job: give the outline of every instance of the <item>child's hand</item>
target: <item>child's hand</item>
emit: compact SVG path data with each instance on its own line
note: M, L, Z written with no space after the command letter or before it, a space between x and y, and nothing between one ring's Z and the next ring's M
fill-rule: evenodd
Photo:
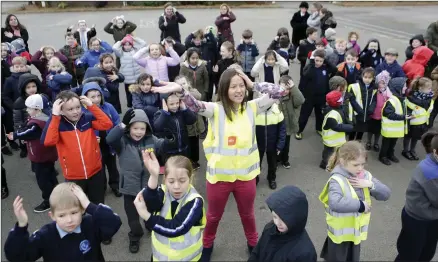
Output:
M349 49L353 47L353 44L349 42L347 44L347 49Z
M164 111L168 112L168 107L166 102L165 99L162 99L162 106Z
M145 166L151 175L154 176L158 177L158 176L160 172L160 165L153 151L149 150L150 151L146 150L142 152L143 160Z
M275 36L274 41L278 42L279 38L279 36Z
M406 120L409 120L412 119L417 117L414 115L407 115L406 118Z
M95 28L95 24L94 23L91 27L91 28Z
M108 75L108 79L112 81L110 82L113 82L119 78L115 71L114 70L112 75Z
M369 213L371 210L371 204L370 206L367 202L363 201L365 208L364 213Z
M97 142L100 143L101 139L99 136L96 136Z
M49 78L49 80L53 80L53 75L50 75Z
M68 72L64 71L59 74L63 75L66 75L67 73Z
M80 102L84 105L88 107L93 105L92 101L87 97L85 96L80 96Z
M117 17L114 17L111 22L114 24L118 23L117 22Z
M229 20L230 18L226 16L227 17L223 17L223 20Z
M182 86L178 84L173 82L170 82L166 84L167 85L157 87L155 86L152 87L152 92L156 93L167 94L175 92L178 93L182 92L183 90Z
M279 150L277 150L277 156L280 155L281 151Z
M166 20L163 24L163 25L167 27L168 24Z
M72 25L68 27L69 30L73 30L74 26Z
M128 126L129 125L131 120L135 117L135 111L133 109L129 109L125 114L123 117L122 122L125 126Z
M351 177L350 179L349 177L349 181L352 187L353 186L355 188L371 188L373 185L371 181L367 179L363 179L355 177Z
M10 32L5 31L4 34L6 37L11 38L13 37L13 34Z
M137 195L134 201L134 204L139 215L142 218L146 221L150 218L151 214L148 212L146 204L143 197L143 191L140 191Z
M65 102L61 99L58 99L53 103L52 114L57 116L61 114L61 110L62 106L64 103Z
M90 203L89 199L88 198L81 188L77 185L76 184L72 186L71 189L74 194L78 199L80 201L81 205L85 211L86 207L87 208Z
M13 203L13 205L14 213L17 219L19 228L20 227L25 227L28 223L28 217L26 212L23 206L23 199L19 196L17 196Z
M13 136L13 132L9 132L11 133L7 134L7 138L12 141L13 139L14 141Z
M289 80L288 83L288 87L292 88L293 86L294 88L294 82L291 80Z
M213 66L212 70L214 71L212 72L218 72L219 68L218 69L218 65L214 65L216 66Z
M185 110L186 109L186 105L185 104L181 99L180 104L180 110Z

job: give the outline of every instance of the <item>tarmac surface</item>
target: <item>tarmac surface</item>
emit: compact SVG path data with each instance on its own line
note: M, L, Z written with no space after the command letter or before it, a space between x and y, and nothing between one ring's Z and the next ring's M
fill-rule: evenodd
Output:
M363 47L369 38L379 38L383 50L392 46L399 51L399 64L405 61L404 52L411 36L420 33L424 33L431 22L436 21L436 6L406 7L343 7L326 4L338 21L337 36L346 38L349 31L354 30L360 35L359 44ZM400 229L400 215L404 204L405 192L413 170L418 162L412 162L402 158L399 140L396 152L401 162L388 167L377 161L377 152L370 152L367 168L376 177L391 188L393 196L386 202L373 201L372 218L368 240L362 243L361 261L393 261L397 254L396 242ZM291 169L278 168L277 175L278 188L290 184L300 187L307 195L309 203L309 214L307 230L319 255L326 236L326 228L324 208L317 198L329 176L318 167L321 158L322 146L321 140L314 130L314 122L312 118L303 134L303 140L299 141L292 138L290 148ZM45 45L52 45L58 49L64 45L64 34L67 27L76 24L78 20L86 20L89 26L95 23L98 37L113 44L113 37L103 31L104 26L114 17L123 13L112 12L49 13L45 14L18 14L19 21L26 26L30 36L29 43L32 54ZM47 213L39 214L33 213L33 208L41 202L41 194L27 159L20 159L16 151L13 156L5 156L5 165L10 195L7 199L1 201L2 248L9 231L16 221L12 209L12 201L19 193L24 199L24 205L29 216L29 231L32 232L50 220ZM242 31L248 28L254 32L254 38L263 54L276 34L278 28L285 27L291 30L289 22L294 12L298 10L298 2L276 2L282 8L232 9L238 19L232 25L237 43ZM247 261L248 255L243 230L234 199L230 196L229 202L219 227L212 260L217 261ZM105 203L121 216L123 224L110 246L103 246L104 255L107 261L144 261L150 259L151 251L150 235L146 233L142 239L139 254L130 254L128 248L128 235L129 230L123 206L123 199L116 197L108 190ZM127 11L122 14L126 19L139 25L134 34L150 43L158 42L160 34L157 21L162 11L145 9L141 11ZM219 11L215 9L185 9L180 12L188 19L180 28L183 39L192 31L212 25ZM266 180L266 163L264 163L255 205L257 227L260 235L265 224L272 219L264 200L271 193ZM205 197L205 158L202 153L201 168L196 172L195 187ZM295 61L291 66L291 74L297 85L299 77L299 64ZM126 102L123 87L120 96L124 113L126 110ZM417 151L422 159L424 151L419 143ZM62 174L57 179L63 181ZM438 260L438 252L433 259ZM3 22L7 15L2 15ZM33 66L33 72L38 73Z

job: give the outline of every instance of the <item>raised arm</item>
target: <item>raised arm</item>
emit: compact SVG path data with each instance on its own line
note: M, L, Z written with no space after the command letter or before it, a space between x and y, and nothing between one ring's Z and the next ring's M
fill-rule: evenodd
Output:
M119 41L115 43L112 48L113 51L117 57L121 57L122 53L121 41Z
M114 23L110 22L104 27L104 31L109 34L114 34L113 24Z
M145 67L147 66L147 58L142 56L144 56L148 51L149 47L150 46L146 46L137 51L133 56L133 58L140 66Z
M180 58L176 52L173 48L168 48L168 50L167 50L170 56L171 57L166 57L166 61L168 66L174 66L179 65L180 61Z

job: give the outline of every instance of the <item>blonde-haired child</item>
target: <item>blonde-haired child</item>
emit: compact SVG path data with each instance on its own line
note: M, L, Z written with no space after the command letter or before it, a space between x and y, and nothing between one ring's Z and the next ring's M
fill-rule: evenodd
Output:
M49 60L47 67L48 67L49 73L46 78L47 83L48 87L51 92L52 96L52 101L54 101L58 93L62 91L71 89L72 75L67 72L65 67L58 57L54 56Z
M334 64L332 65L337 65L345 61L345 54L347 50L347 42L346 40L341 38L337 38L335 42L335 49L334 49L332 54L329 55L327 59L328 59L329 63Z
M403 148L402 155L409 160L420 160L415 151L415 148L418 141L421 140L422 135L428 131L429 119L431 113L434 107L434 99L433 101L434 94L432 91L432 82L429 78L419 77L412 81L411 86L412 89L406 100L407 114L415 116L414 118L409 121L409 132L404 136L403 143Z
M152 229L152 248L153 252L152 257L154 261L200 261L202 250L202 237L206 222L206 218L203 198L197 191L192 184L193 178L193 169L190 160L183 156L174 156L168 159L165 165L164 184L158 186L158 179L160 166L153 152L143 151L143 158L144 164L151 175L148 180L147 187L138 194L134 202L138 213L146 222L146 226Z
M86 258L92 261L104 260L100 243L110 240L118 231L122 223L120 217L107 206L102 204L96 205L91 202L81 188L81 187L71 182L65 182L57 185L53 190L50 196L50 203L51 211L48 213L53 221L43 226L29 237L28 226L28 216L24 208L23 198L19 196L14 200L13 207L14 212L17 222L12 230L10 231L4 247L6 258L10 261L35 261L41 258L45 261L65 261L69 260L80 261Z
M201 135L206 133L206 120L201 116L197 114L197 120L195 124L187 126L188 135L189 143L188 142L189 150L188 155L192 162L193 168L195 170L199 169L200 166L199 161L199 140ZM189 91L192 96L199 100L201 100L202 95L197 89L192 87L186 77L182 75L180 75L175 78L175 82L183 87L185 90Z
M349 141L338 148L334 154L330 157L327 170L331 172L331 175L319 197L325 208L328 233L320 256L327 261L360 261L360 246L361 242L367 239L370 218L371 204L371 196L380 201L385 201L389 199L391 192L387 186L371 175L371 173L364 168L367 160L367 152L362 144L356 141Z
M145 68L145 72L152 76L154 79L158 79L164 81L169 81L168 66L175 66L180 64L180 58L171 45L164 41L165 50L163 50L162 46L156 43L151 44L148 46L142 48L135 53L133 57L140 66ZM166 52L169 52L170 57L166 57ZM148 53L147 57L145 55Z

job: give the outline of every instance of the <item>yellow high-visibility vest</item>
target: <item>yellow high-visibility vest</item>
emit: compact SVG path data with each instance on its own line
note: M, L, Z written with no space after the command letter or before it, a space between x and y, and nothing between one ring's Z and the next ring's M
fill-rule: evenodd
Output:
M284 120L284 116L282 112L280 110L277 104L273 104L269 110L268 110L263 114L258 114L256 117L256 125L259 126L275 125L279 123Z
M365 91L367 92L366 103L365 107L364 107L362 99L362 94L359 83L355 83L348 86L348 92L354 91L353 92L354 96L355 94L355 99L359 106L365 111L366 111L369 103L371 101L377 92L376 88L372 90L372 94L371 99L369 102L368 99L368 89ZM352 106L350 102L349 105L349 118L351 114L351 119L354 111ZM367 115L364 111L364 123L366 120ZM354 115L357 115L357 112L354 112ZM349 120L352 121L352 119Z
M256 127L255 122L257 111L257 106L255 100L247 102L246 109L241 112L240 108L236 113L232 112L232 122L227 118L223 107L220 103L214 105L214 117L209 119L209 124L207 136L203 143L205 155L207 159L206 178L208 182L214 184L219 181L224 182L233 182L237 180L244 181L249 181L255 178L260 172L260 161L256 138Z
M411 102L407 99L406 102L406 106L412 110L412 114L416 117L410 120L410 125L416 125L429 124L429 121L430 115L433 110L434 104L434 100L431 100L430 106L426 111L426 109Z
M323 203L325 208L328 236L334 243L339 244L345 242L354 242L355 245L360 244L360 242L367 239L367 236L371 213L361 213L357 212L345 213L339 213L331 210L328 204L329 186L330 179L333 179L338 182L342 189L343 195L347 198L360 199L354 189L349 182L347 178L339 174L334 173L327 182L318 199ZM365 202L369 205L371 205L371 196L368 188L363 188ZM372 180L372 174L366 171L365 179Z
M203 216L200 225L194 226L185 234L182 236L171 238L161 235L153 231L152 237L153 261L199 261L202 253L203 248L202 239L203 233L206 223L205 209L203 207ZM166 219L172 219L171 212L171 205L172 199L169 192L163 184L162 187L164 194L163 206L161 210L158 214ZM202 196L198 193L194 187L190 185L189 191L187 193L180 201L175 213L175 216L185 204L196 198L202 198Z
M392 105L395 109L395 113L401 115L405 115L406 110L403 110L403 106L407 106L405 104L400 101L397 97L393 95L386 101L382 109L382 121L381 134L383 137L390 138L399 138L404 137L405 134L407 134L407 121L405 120L398 120L400 121L391 120L384 116L383 113L387 103L391 103Z
M339 147L345 143L346 143L346 137L345 132L338 132L331 129L325 130L324 127L325 126L328 119L328 118L332 118L336 120L338 124L343 123L343 121L342 117L339 112L335 110L331 110L329 113L328 112L324 118L324 120L322 126L323 127L322 132L322 137L324 145L328 146L329 147Z

